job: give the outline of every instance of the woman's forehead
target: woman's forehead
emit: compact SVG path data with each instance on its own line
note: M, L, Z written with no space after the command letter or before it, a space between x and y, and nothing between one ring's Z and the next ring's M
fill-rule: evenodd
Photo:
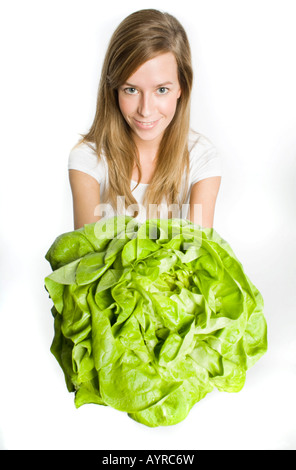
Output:
M175 57L172 53L164 53L166 54L161 54L147 61L143 64L124 82L130 86L135 85L139 86L142 84L154 86L164 86L169 84L173 84L178 82L178 70L177 63Z

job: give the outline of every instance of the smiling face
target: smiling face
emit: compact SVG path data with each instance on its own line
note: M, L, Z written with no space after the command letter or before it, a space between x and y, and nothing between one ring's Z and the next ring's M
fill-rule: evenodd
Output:
M178 100L181 94L181 90L178 78L178 72L176 60L172 53L164 53L146 62L132 75L128 79L118 90L118 101L120 110L124 118L132 130L136 145L140 145L146 142L152 143L158 146L166 129L172 120L175 114Z

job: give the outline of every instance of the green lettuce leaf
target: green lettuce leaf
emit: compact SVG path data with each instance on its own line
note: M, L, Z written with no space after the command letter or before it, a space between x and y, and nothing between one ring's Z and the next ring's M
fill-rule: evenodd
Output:
M53 271L45 278L45 287L53 301L54 335L51 350L63 371L69 392L75 392L75 407L90 403L108 406L127 413L133 419L149 427L173 425L185 419L193 406L215 388L227 392L239 392L245 384L247 370L267 351L267 326L263 311L264 307L262 295L252 283L228 243L214 229L204 229L184 219L153 219L141 224L131 217L121 216L86 225L81 229L60 235L51 246L46 255Z

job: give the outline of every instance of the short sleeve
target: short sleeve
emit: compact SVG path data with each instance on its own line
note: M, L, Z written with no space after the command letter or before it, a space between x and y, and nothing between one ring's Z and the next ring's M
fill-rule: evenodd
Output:
M211 143L209 139L202 135L197 133L192 133L190 140L190 184L194 184L197 182L209 177L222 176L222 165L221 158L215 146Z
M71 169L80 171L85 173L91 176L97 180L100 185L105 183L107 174L106 161L102 158L99 159L94 149L90 148L87 144L81 143L73 148L70 152L68 160L68 169L71 170Z

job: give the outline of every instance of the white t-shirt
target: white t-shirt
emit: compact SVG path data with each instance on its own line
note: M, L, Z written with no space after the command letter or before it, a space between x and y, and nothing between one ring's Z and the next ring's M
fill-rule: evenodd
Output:
M209 177L218 176L222 176L222 170L221 159L216 149L210 141L203 135L191 130L189 134L188 145L190 156L188 187L185 202L181 209L173 206L173 217L180 218L185 218L188 210L188 206L192 187L197 182ZM82 143L73 148L70 153L68 161L68 169L78 170L92 176L100 185L100 200L102 200L108 184L108 167L107 160L103 154L99 160L94 148L84 143ZM118 203L115 209L109 204L101 204L97 209L96 214L106 218L117 214L124 213L133 215L135 208L132 207L125 209L122 200L118 199ZM146 211L143 205L143 200L148 184L141 183L135 188L137 183L131 179L131 189L140 209L140 213L136 218L143 222L146 218ZM160 216L167 217L167 206L164 202L160 209Z

